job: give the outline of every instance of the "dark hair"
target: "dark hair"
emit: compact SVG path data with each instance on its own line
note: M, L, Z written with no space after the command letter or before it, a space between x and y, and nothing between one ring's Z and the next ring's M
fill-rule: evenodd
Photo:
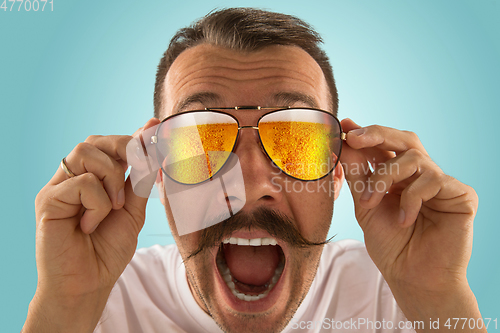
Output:
M154 96L155 117L159 117L162 103L163 87L167 72L174 61L183 51L191 47L204 43L241 51L255 51L270 45L283 45L298 46L307 52L319 65L322 70L330 90L331 104L331 110L336 116L338 108L338 96L331 66L325 53L318 45L323 42L319 34L311 28L308 24L294 16L250 8L230 8L212 12L186 28L180 29L171 40L168 48L159 63L156 78Z

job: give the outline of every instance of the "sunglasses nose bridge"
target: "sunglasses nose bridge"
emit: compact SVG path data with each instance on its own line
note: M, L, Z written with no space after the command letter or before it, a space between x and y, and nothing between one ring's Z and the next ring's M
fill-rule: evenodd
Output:
M243 129L252 129L257 130L257 132L259 131L259 127L257 126L245 125L247 126L239 126L238 128L238 132L239 132Z
M257 132L259 131L259 127L257 126L245 125L247 126L239 126L238 128L238 132L240 132L240 130L245 129L250 129L257 130ZM259 137L258 133L257 136ZM260 137L259 140L260 142Z
M245 125L247 126L239 126L238 128L238 132L243 129L250 129L257 130L257 132L255 140L257 140L254 142L258 143L258 145L263 154L268 158L270 158L263 146L263 144L261 140L259 131L259 127L257 126ZM238 141L242 139L239 136Z
M257 129L260 129L256 126L240 126L239 128L238 126L238 130L245 129L247 128L259 130Z

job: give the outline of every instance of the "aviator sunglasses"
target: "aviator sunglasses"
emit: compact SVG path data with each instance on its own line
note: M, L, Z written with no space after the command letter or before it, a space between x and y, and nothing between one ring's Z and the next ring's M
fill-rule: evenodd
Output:
M339 120L327 111L311 108L263 108L255 106L226 108L209 108L184 112L169 116L160 123L151 141L156 147L158 161L164 173L173 180L181 184L192 185L212 179L223 167L229 159L236 145L240 129L249 128L257 130L263 150L276 167L289 176L298 180L309 181L318 180L330 174L338 163L345 134L342 130ZM241 126L236 118L223 110L243 110L241 109L270 110L259 118L256 126Z

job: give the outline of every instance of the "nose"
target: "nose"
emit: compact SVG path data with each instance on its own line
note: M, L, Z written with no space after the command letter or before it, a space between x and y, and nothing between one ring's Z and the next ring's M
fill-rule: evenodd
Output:
M265 205L271 208L280 204L283 199L280 183L283 176L281 172L271 161L267 156L261 145L259 135L256 127L248 126L241 127L236 147L233 152L238 156L242 171L245 185L246 203L244 209L249 211L260 206Z

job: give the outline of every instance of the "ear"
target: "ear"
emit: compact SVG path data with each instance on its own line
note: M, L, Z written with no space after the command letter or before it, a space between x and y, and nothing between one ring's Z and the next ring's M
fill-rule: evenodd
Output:
M340 160L333 171L334 191L334 199L335 201L338 197L340 193L340 191L345 179L345 176L342 165L341 166Z

